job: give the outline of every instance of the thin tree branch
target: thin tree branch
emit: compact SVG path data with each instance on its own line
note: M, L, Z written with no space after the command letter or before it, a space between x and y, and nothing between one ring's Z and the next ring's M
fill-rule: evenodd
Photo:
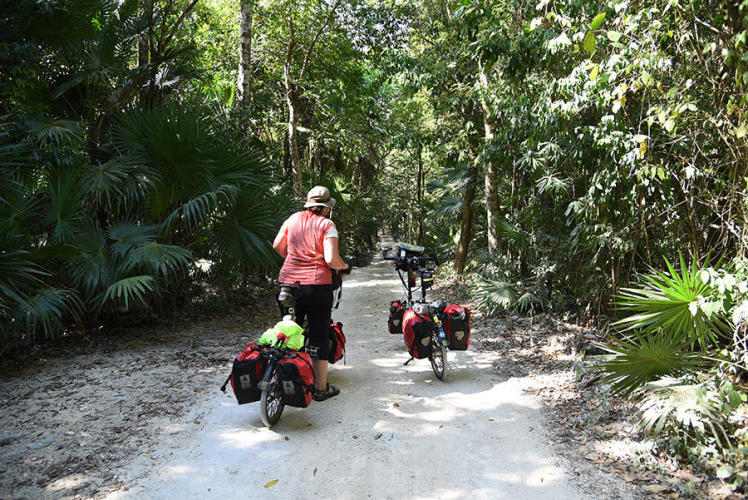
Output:
M331 9L325 21L321 26L311 41L304 58L301 71L299 75L299 80L302 80L308 66L309 60L313 49L317 41L327 27L331 21L334 14L339 5L341 4L342 0L337 0Z
M182 13L178 19L173 26L171 31L168 36L164 41L163 48L167 47L171 40L174 36L186 17L192 10L198 2L200 0L193 0L188 6Z

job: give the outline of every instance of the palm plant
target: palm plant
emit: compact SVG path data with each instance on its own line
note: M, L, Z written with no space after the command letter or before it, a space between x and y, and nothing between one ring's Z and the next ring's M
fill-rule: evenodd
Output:
M644 387L642 400L639 408L640 412L639 424L642 430L656 436L664 433L679 437L685 444L691 438L698 442L704 442L710 439L719 447L728 447L732 444L728 430L729 425L727 417L730 411L723 411L723 405L719 393L708 388L706 383L690 383L682 378L665 377Z
M690 352L686 341L677 337L674 333L658 332L641 332L635 331L627 338L618 341L617 345L606 345L605 348L616 354L611 358L606 359L597 365L597 369L605 374L603 380L611 383L613 391L629 395L644 385L665 376L675 377L692 372L704 366L705 362L701 353Z
M516 285L500 279L484 278L479 278L476 283L473 293L481 310L490 315L503 311L509 310L517 304L518 298L518 294L516 290Z
M51 275L37 264L38 256L35 252L23 248L23 243L19 237L10 235L7 231L1 231L0 236L0 247L6 249L0 253L0 332L4 340L0 344L4 348L9 346L9 339L25 332L33 339L37 332L50 339L61 331L67 318L78 318L80 309L80 303L74 291L69 289L52 287L47 282Z
M706 349L717 346L721 337L730 330L722 300L714 287L703 281L698 264L695 258L690 266L686 265L682 254L680 260L680 272L676 271L670 262L664 259L669 273L656 271L645 277L641 288L623 288L617 304L630 315L613 324L623 328L624 332L639 329L648 332L657 332L661 330L673 334L674 339L685 342L691 349Z

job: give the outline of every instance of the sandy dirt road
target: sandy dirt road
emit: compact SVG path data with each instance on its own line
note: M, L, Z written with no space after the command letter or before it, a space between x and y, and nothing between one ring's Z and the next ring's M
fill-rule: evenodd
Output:
M339 396L304 409L286 408L278 424L271 429L262 427L258 403L238 406L231 394L222 395L217 389L222 380L216 380L216 396L183 417L191 426L175 424L175 431L155 451L134 461L131 466L117 472L125 487L107 498L287 498L318 499L400 498L489 499L583 498L590 497L576 488L574 475L552 451L545 435L543 414L537 401L523 392L523 379L500 377L493 366L495 354L476 350L449 353L449 372L446 382L436 379L427 360L417 360L403 367L408 357L400 335L390 335L385 327L389 302L401 296L401 285L389 262L377 260L370 266L356 270L346 279L341 307L332 316L342 322L348 339L346 364L331 366L330 381L342 388ZM480 330L473 336L480 343Z

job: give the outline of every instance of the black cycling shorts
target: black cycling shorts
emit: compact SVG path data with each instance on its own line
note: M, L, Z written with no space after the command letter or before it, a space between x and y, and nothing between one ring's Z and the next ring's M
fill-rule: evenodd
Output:
M302 285L297 292L296 305L295 311L297 323L303 325L305 317L308 322L305 334L309 340L308 345L317 348L318 360L329 360L329 331L331 320L331 313L333 302L333 294L332 285Z

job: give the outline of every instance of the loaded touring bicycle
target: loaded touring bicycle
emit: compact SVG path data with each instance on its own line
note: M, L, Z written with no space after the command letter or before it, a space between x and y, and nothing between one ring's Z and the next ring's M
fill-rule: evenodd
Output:
M470 312L467 308L454 304L447 305L443 300L427 301L427 290L432 287L436 276L435 269L440 263L434 252L426 256L424 247L403 243L396 243L394 247L383 250L383 259L392 261L402 283L405 298L391 302L388 329L391 334L402 334L407 350L411 357L405 362L405 366L414 359L428 358L438 379L445 380L448 369L447 350L466 350L469 344ZM414 299L412 293L420 287L420 298Z

